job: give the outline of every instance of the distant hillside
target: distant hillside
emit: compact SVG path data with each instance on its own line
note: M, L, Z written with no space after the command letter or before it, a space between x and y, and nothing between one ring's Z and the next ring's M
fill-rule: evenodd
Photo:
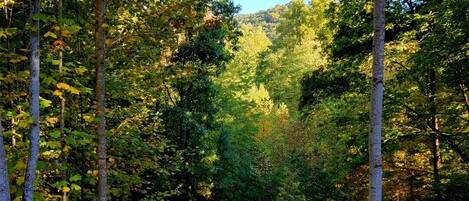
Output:
M275 29L279 21L282 12L285 10L286 6L284 5L278 5L265 11L260 11L255 13L249 14L243 14L236 17L240 24L250 24L254 26L262 26L268 37L272 39L275 35Z

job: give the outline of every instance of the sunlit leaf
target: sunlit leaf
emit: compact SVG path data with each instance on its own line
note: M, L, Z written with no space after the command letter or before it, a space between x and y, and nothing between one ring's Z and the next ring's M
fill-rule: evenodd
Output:
M66 193L70 192L71 189L68 187L66 186L62 188L62 191Z
M45 99L41 97L40 100L40 104L41 108L46 108L51 106L52 102L52 101Z
M48 37L56 39L57 37L58 36L54 33L49 31L45 33L44 36L45 37L47 38Z

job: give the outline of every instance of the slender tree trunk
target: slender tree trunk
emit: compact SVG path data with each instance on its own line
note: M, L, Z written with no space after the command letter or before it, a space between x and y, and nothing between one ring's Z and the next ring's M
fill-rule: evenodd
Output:
M39 21L37 20L31 19L32 21L31 41L31 45L30 66L31 70L30 103L30 114L33 120L31 127L30 142L30 148L26 171L24 191L24 201L33 201L34 185L36 169L38 159L39 155L39 139L40 135L39 118L39 91L40 85L39 76L40 72L39 41ZM40 4L39 0L31 0L31 16L39 15Z
M107 177L106 170L106 144L105 127L106 123L105 114L105 26L104 28L105 20L105 14L106 4L105 0L95 0L95 10L96 22L95 39L97 63L96 64L96 85L97 107L97 117L99 121L97 129L98 139L98 201L106 201L106 181Z
M64 132L65 124L64 118L65 110L65 94L63 89L61 89L62 95L60 99L60 113L59 120L60 132L61 140L62 152L63 152L65 136ZM58 67L59 73L59 78L60 82L64 82L63 75L63 47L59 47L61 48L58 51L58 57L59 63ZM57 0L57 18L60 20L62 17L62 0ZM59 40L63 40L63 36L59 35ZM61 26L59 21L59 26Z
M1 121L2 121L1 116L0 118L0 201L10 201L9 181L7 166L7 158L4 147L3 136L3 129Z
M12 142L12 146L16 146L16 136L15 123L15 119L13 116L11 120L11 126L12 124L11 128L12 136L11 138Z
M437 91L436 86L436 73L434 69L431 69L428 76L429 82L429 89L428 102L429 100L431 118L430 123L431 128L433 131L431 135L432 139L432 153L433 157L432 158L433 173L434 181L433 181L434 199L435 201L439 201L443 200L441 193L441 185L439 169L440 159L441 161L440 152L440 135L437 114L436 91Z
M11 26L12 17L13 9L13 5L9 12L8 6L8 2L4 0L4 7L5 17L7 24L6 23L6 28L10 28ZM16 73L16 69L14 65L10 62L10 57L7 57L6 65L10 71L12 71ZM12 118L12 145L16 145L15 133L14 128L14 118ZM6 49L9 53L11 50L10 51L11 46L10 41L10 37L6 37ZM14 105L14 101L11 101L11 105ZM12 87L12 90L15 90L15 88L16 87ZM16 86L16 80L15 82L15 86Z
M374 0L374 28L373 51L373 70L372 81L371 98L370 121L369 148L370 178L369 201L382 201L382 172L383 174L381 155L381 137L382 117L383 93L384 63L384 48L385 28L384 30L385 22L385 0Z
M79 107L80 117L80 126L82 130L85 130L84 114L83 109L83 102L84 102L81 94L80 93L78 107ZM80 145L80 160L78 161L82 162L79 167L80 173L84 175L86 171L85 172L86 168L84 161L85 156L84 151L83 145ZM82 187L80 190L80 201L83 201L84 193L84 188ZM80 180L80 186L85 186L84 185L84 181L82 180L84 179Z
M469 114L469 98L467 94L466 95L466 90L467 90L465 85L464 84L460 84L459 86L461 91L462 97L463 95L464 102L465 108L466 106L466 110Z
M410 201L414 201L416 200L415 196L414 187L414 181L415 177L412 173L411 176L409 178L409 187Z
M64 121L65 115L65 94L63 89L61 89L62 95L62 97L60 97L60 112L59 119L60 141L61 146L60 159L60 163L63 164L67 161L64 151L65 149L65 134L64 130L65 126L65 119ZM64 82L63 73L63 47L60 47L58 51L58 57L59 63L58 67L59 73L59 78L60 82ZM57 13L58 25L61 29L62 27L60 23L62 16L62 0L57 0ZM62 201L67 201L68 197L67 192L63 192L62 199ZM66 171L65 171L61 173L62 179L62 180L66 180L67 176ZM58 40L63 40L63 37L59 34Z

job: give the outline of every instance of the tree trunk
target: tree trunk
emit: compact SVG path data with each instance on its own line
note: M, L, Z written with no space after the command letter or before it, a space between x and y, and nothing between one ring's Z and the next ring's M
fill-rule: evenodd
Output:
M104 27L106 3L105 0L95 0L95 10L96 22L95 39L97 63L96 64L96 86L97 108L97 117L99 122L97 127L98 141L98 201L106 201L106 181L107 177L106 172L106 144L105 127L106 123L105 114L105 27Z
M1 122L1 116L0 119L0 201L10 201L9 181L7 166L7 158L4 147L3 140L3 128Z
M466 86L464 84L460 84L459 86L461 91L462 96L463 96L465 108L466 108L467 113L469 113L469 98L467 94L466 93Z
M432 139L432 156L433 176L434 182L433 180L434 200L439 201L443 200L441 193L441 184L439 170L439 166L441 158L440 155L440 136L438 120L437 115L436 91L437 91L436 86L436 73L434 69L430 69L428 77L429 85L429 93L428 98L430 109L429 107L431 116L430 123L431 128L433 131L431 135Z
M11 126L12 124L11 128L12 136L11 138L12 142L12 146L16 146L16 136L15 123L15 119L13 116L11 120Z
M414 183L415 176L411 173L411 176L409 178L409 187L410 201L414 201L416 200L415 196Z
M370 122L369 147L370 178L369 201L381 201L382 197L382 172L383 174L381 155L381 134L382 116L383 94L384 63L384 48L385 28L384 30L385 22L385 0L374 0L374 27L373 50L373 71L372 80L371 99Z
M67 162L67 159L64 153L65 147L65 134L64 130L65 126L65 94L63 89L61 89L62 95L60 98L60 110L59 121L60 141L61 149L60 156L59 161L60 159L60 164L63 165ZM63 47L58 48L58 59L59 63L58 67L59 73L59 80L60 82L64 82L63 70ZM57 0L57 14L58 26L62 29L60 22L62 18L62 0ZM66 180L67 179L66 170L61 173L62 180ZM67 201L68 197L67 196L67 192L63 192L62 201ZM59 34L58 38L59 40L63 40L63 36Z
M62 95L60 99L60 109L59 122L60 130L61 142L61 146L62 148L61 153L63 152L65 136L64 131L65 123L64 119L65 109L65 94L63 89L61 89ZM59 81L62 82L64 81L63 74L63 47L60 47L58 51L58 59L59 63L58 67L59 73ZM60 20L62 17L62 0L57 0L57 17L59 26L61 26L60 24ZM59 35L58 39L63 41L63 36ZM61 159L62 157L63 159L63 153L62 155Z
M32 28L30 37L31 41L31 46L30 65L31 71L30 96L30 114L33 120L31 127L30 142L30 148L26 172L24 190L24 201L33 201L34 185L36 169L38 159L39 155L39 139L40 135L39 118L39 95L40 83L39 79L40 69L39 44L39 21L32 19ZM39 0L31 0L31 17L39 14L40 4Z

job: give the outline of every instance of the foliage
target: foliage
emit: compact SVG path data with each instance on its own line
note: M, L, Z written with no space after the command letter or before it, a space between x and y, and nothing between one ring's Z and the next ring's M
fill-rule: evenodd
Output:
M110 0L107 7L106 110L108 149L108 187L110 200L363 200L367 197L368 167L369 82L372 63L372 0L306 1L298 0L253 14L237 15L238 9L230 0L212 0L118 1ZM468 2L461 0L388 0L386 8L385 81L385 95L383 115L384 200L434 200L438 189L445 200L468 200L469 131L468 58ZM0 114L7 157L12 200L21 200L28 149L28 136L32 121L29 111L29 51L28 36L32 26L27 22L30 17L41 21L41 72L40 109L41 147L37 173L35 200L95 200L98 166L95 107L94 23L92 0L63 1L63 16L58 18L56 1L42 1L40 15L29 16L28 1L8 0L0 2ZM436 169L433 164L435 152L441 156ZM434 136L439 137L439 151L434 148ZM60 101L65 101L64 115L61 119ZM62 135L60 126L62 119L65 124ZM440 175L435 179L435 169Z

